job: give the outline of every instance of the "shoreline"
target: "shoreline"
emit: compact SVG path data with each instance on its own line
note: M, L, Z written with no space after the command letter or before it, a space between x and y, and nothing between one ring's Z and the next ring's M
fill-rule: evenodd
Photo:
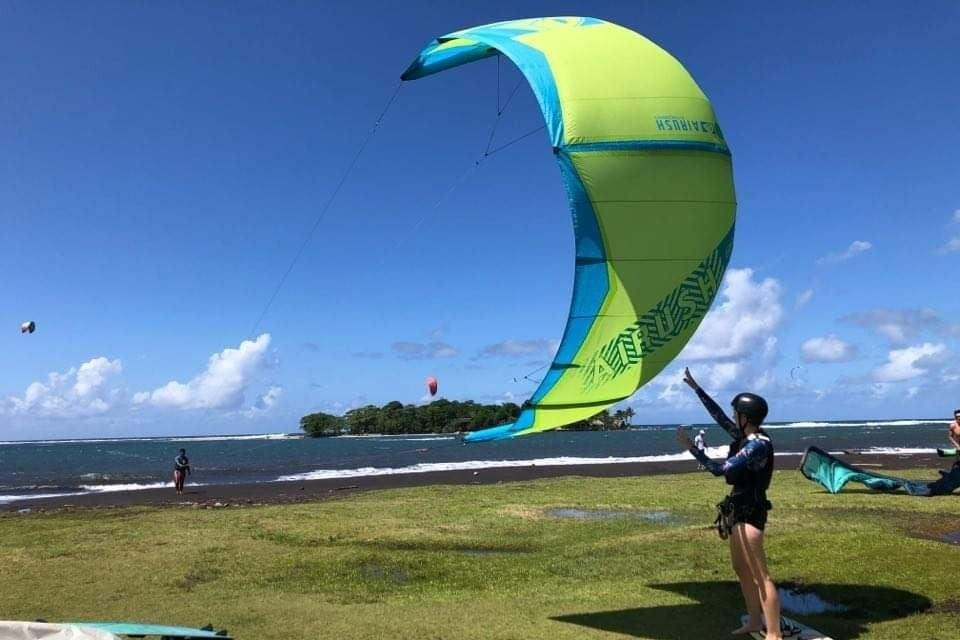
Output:
M0 505L1 512L36 511L144 506L186 506L198 508L312 502L365 491L440 485L480 485L572 476L606 478L620 478L688 473L706 473L697 469L693 460L601 464L507 467L493 467L476 470L466 469L292 481L186 486L184 496L177 496L171 487L72 495L44 498L28 498ZM873 454L849 453L842 457L851 464L881 473L905 469L929 469L931 481L937 478L935 470L948 468L953 461L930 454ZM796 470L800 461L800 456L786 456L778 459L778 470Z
M165 441L174 442L192 442L235 440L281 440L341 438L374 438L392 437L409 438L424 437L447 438L462 438L470 431L439 432L342 434L319 436L313 436L302 431L284 432L220 434L168 435L124 436L83 438L67 438L7 440L0 440L0 446L10 446L44 444L76 444L110 442ZM765 429L839 427L844 426L881 426L904 427L935 424L950 425L952 420L940 418L907 418L888 420L878 418L862 420L800 420L777 422L763 425ZM556 428L554 432L561 433L639 431L662 429L672 430L681 427L693 429L702 428L717 428L713 421L702 422L649 424L636 424L620 429L591 428L585 429L574 429Z

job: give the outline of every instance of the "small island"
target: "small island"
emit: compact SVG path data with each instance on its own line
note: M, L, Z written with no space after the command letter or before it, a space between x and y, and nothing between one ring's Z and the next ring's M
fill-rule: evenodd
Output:
M461 433L512 422L520 415L521 407L515 403L493 404L479 404L472 401L453 401L442 399L423 405L405 405L398 401L392 401L381 407L368 405L351 410L340 416L319 412L302 416L299 427L308 435L314 437L326 437L344 435L388 435ZM611 413L607 409L590 418L567 426L565 430L617 430L629 428L634 412L630 407Z

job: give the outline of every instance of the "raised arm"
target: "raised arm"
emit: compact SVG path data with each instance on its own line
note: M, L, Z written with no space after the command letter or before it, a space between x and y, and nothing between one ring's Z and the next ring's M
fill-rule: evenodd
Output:
M740 438L740 431L736 425L726 414L723 410L703 389L698 387L696 391L698 397L716 423L720 426L734 439Z
M704 406L719 426L720 426L735 440L741 438L741 433L739 427L727 416L723 410L696 382L690 373L689 369L685 369L684 382L694 390Z

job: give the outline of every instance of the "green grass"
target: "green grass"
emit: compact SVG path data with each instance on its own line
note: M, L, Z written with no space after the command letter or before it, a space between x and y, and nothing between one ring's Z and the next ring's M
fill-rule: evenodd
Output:
M483 486L442 486L374 492L309 504L214 509L176 508L96 509L0 516L0 611L5 619L116 620L225 627L240 640L283 638L495 639L636 638L701 640L722 637L736 624L742 605L729 563L727 547L708 526L726 486L707 475L691 474L620 479L566 478ZM847 613L799 616L809 624L840 639L955 639L960 636L960 547L931 539L960 528L960 496L926 499L853 490L830 496L792 470L775 476L767 546L769 565L776 581L806 586L827 600L851 608ZM548 513L558 507L631 511L638 517L586 520L560 519ZM671 520L659 524L639 517L649 511L670 511ZM904 475L930 477L929 470Z

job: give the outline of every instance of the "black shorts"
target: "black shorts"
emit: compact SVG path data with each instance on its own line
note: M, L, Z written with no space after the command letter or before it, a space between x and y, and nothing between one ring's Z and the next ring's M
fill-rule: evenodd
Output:
M764 509L758 509L743 513L735 512L734 523L743 523L748 524L760 530L764 530L767 519L767 511Z
M767 520L768 512L772 505L767 501L760 503L752 501L748 502L744 502L734 501L733 522L748 524L762 531L765 527Z

